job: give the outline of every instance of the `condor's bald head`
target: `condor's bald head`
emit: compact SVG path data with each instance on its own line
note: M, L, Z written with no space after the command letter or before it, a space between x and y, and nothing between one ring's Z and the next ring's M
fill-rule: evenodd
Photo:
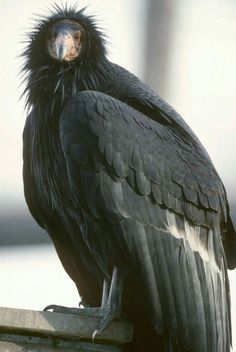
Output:
M51 25L48 31L48 35L47 46L49 54L51 57L61 62L66 60L67 62L72 61L79 57L81 52L83 37L84 30L80 24L76 21L70 20L61 20Z

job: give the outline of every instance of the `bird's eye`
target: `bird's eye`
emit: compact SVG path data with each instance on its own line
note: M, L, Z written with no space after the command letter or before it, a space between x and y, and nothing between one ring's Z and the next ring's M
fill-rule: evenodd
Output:
M78 39L80 38L80 32L78 32L75 34L75 38Z

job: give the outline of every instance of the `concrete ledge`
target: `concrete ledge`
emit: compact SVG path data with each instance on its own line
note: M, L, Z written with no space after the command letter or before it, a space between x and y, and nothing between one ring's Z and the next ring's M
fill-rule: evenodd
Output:
M110 351L115 352L122 351L120 346L132 340L132 324L126 321L113 321L104 332L96 338L94 344L91 339L93 331L96 329L99 318L86 315L79 315L56 313L34 311L30 310L7 308L0 308L0 351L19 352L32 352L41 351L39 352L66 351L96 352L106 352Z

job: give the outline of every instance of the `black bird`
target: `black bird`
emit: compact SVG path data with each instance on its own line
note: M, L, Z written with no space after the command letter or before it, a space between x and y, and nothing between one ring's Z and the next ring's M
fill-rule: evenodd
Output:
M48 18L41 18L35 28L29 35L29 43L24 54L27 103L29 111L24 131L24 165L23 169L25 197L33 217L50 235L64 268L78 287L79 292L91 311L102 316L94 336L101 332L111 320L122 314L135 324L134 341L125 347L125 351L160 351L229 352L231 344L230 299L227 267L233 269L236 265L236 236L231 220L225 189L206 151L194 133L174 109L134 75L107 59L103 35L97 27L94 18L73 7L55 5ZM56 311L67 311L64 307L51 306Z

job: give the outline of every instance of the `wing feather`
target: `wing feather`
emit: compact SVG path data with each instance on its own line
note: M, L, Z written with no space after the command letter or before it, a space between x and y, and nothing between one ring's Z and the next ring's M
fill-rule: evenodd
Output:
M153 328L160 334L168 335L170 339L199 352L210 350L220 352L228 352L230 343L230 324L226 266L224 260L221 236L222 222L226 221L226 211L222 213L220 207L226 209L224 188L207 154L193 134L188 140L188 134L168 123L162 124L146 118L142 113L123 103L102 93L86 91L68 103L61 118L61 140L72 188L78 196L76 201L86 214L102 220L97 220L97 227L101 234L101 240L105 235L116 253L111 254L111 258L120 258L120 265L127 273L128 280L134 279L139 300L142 301L142 293L147 298L147 313L153 323ZM99 265L103 265L104 258L100 255ZM86 209L82 200L87 204ZM127 302L133 299L128 297Z

